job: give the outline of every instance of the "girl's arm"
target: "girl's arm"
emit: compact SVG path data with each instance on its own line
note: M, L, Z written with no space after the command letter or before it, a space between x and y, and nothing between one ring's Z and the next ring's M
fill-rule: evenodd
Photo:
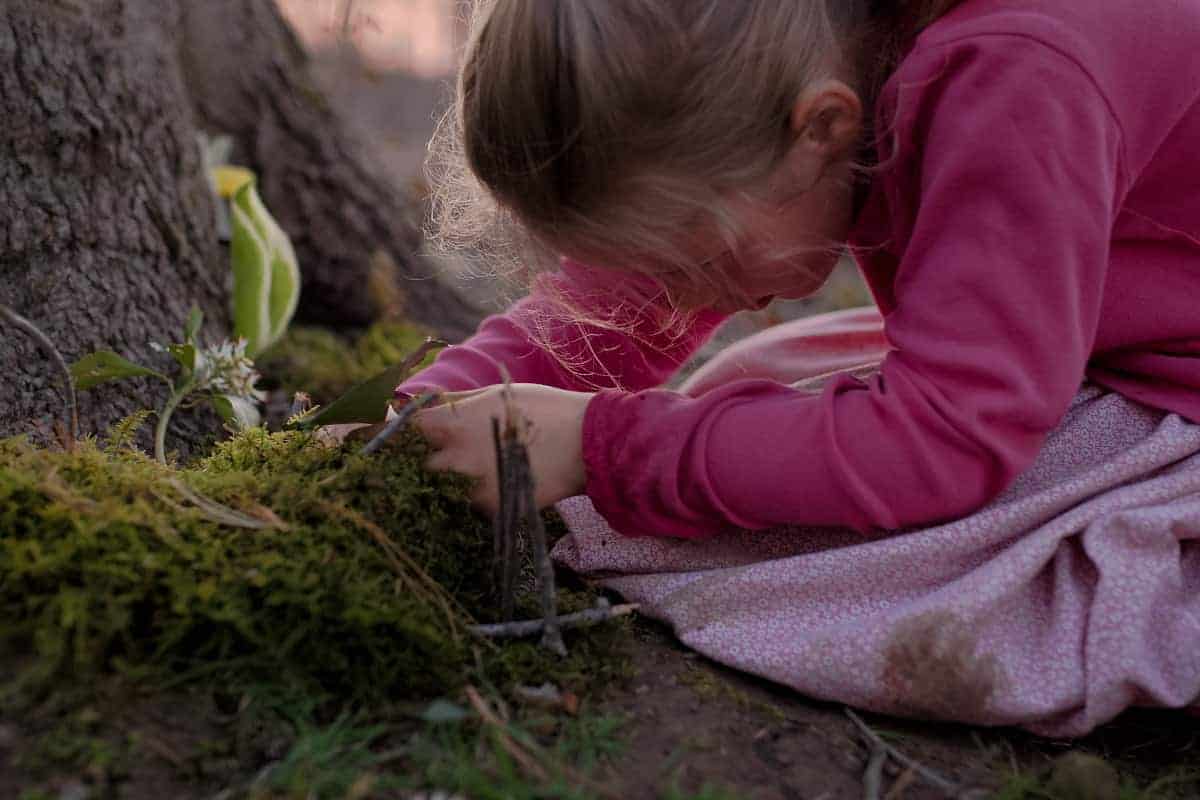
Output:
M671 312L662 299L638 302L614 288L613 281L640 281L625 273L595 269L564 259L559 272L541 276L530 294L505 313L487 318L465 343L442 350L434 364L402 384L397 390L413 394L433 389L460 391L503 383L502 365L515 383L533 383L578 391L616 388L635 390L660 385L705 342L725 316L714 312L698 313L683 330L663 330ZM593 322L574 322L569 318L580 313ZM648 296L655 296L651 287L642 286ZM569 307L561 307L562 300L570 301Z
M1015 36L977 36L934 47L910 57L895 82L899 107L891 134L899 148L880 180L893 224L891 250L902 255L881 305L892 351L868 382L841 376L816 397L767 381L739 381L695 399L666 391L600 392L588 405L582 434L588 494L601 514L621 533L700 536L735 527L759 529L785 524L894 529L955 518L983 507L1028 466L1079 389L1098 327L1115 210L1126 187L1120 129L1093 80L1075 62L1036 40Z

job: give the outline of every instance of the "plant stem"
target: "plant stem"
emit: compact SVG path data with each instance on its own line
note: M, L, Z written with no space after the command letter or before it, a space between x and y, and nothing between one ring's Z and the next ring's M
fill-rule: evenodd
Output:
M194 382L190 380L181 386L176 387L160 412L155 434L155 459L166 466L165 447L165 438L169 421L174 412L184 398L193 388Z
M51 358L61 373L64 385L64 394L67 406L69 430L72 442L79 437L79 427L75 384L72 374L63 357L52 341L35 324L4 304L0 304L0 316L33 338Z

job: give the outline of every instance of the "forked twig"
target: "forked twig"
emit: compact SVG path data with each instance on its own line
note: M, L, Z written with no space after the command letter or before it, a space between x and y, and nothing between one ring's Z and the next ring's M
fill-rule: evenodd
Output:
M560 629L583 627L602 623L615 618L632 614L641 607L637 604L625 604L613 606L604 601L594 608L555 617L555 622ZM467 628L471 633L488 638L516 638L534 635L543 631L546 619L535 619L492 624L474 625Z
M864 800L880 800L884 767L888 758L888 752L876 744L872 749L868 764L864 774Z
M61 374L64 385L64 397L66 402L70 437L69 441L72 447L79 436L78 406L74 379L65 360L53 342L34 323L4 304L0 304L0 316L35 340L49 355Z
M493 435L496 446L499 496L494 535L494 550L500 553L499 582L502 620L509 623L512 618L516 575L521 556L518 548L519 526L523 522L532 541L534 565L540 585L543 615L541 645L560 655L567 655L558 622L555 578L547 547L545 530L536 501L535 484L525 440L527 425L513 401L509 376L505 374L504 394L505 418L502 427L498 420L493 420Z

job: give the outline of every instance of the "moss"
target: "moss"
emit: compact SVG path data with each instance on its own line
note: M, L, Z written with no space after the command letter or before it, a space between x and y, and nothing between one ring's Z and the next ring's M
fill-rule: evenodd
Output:
M326 329L298 326L293 326L280 341L258 359L259 371L288 392L305 391L319 403L328 403L355 384L367 379L400 362L423 342L430 333L412 324L392 320L377 323L366 330L356 341L352 342Z
M471 615L487 616L487 567L491 546L486 523L468 509L462 482L421 470L422 445L411 437L401 450L376 459L322 446L301 433L267 433L259 428L232 438L194 468L175 473L134 452L105 453L87 441L73 454L40 451L17 439L0 443L0 610L8 623L0 632L4 651L32 653L31 679L116 668L180 671L195 666L236 672L248 679L293 679L344 694L385 693L409 695L441 691L458 683L467 649L464 621ZM208 497L254 514L269 508L288 527L252 530L222 526L183 504L171 481L180 479Z

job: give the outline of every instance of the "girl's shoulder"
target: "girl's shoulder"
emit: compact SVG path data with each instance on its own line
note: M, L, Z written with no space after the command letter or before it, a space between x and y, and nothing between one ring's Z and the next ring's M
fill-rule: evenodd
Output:
M893 95L901 85L909 89L953 78L955 69L966 63L995 66L996 82L1022 82L1027 71L1026 93L1073 90L1080 81L1072 80L1059 87L1044 80L1049 63L1094 86L1098 100L1106 104L1122 130L1131 155L1152 153L1164 130L1194 109L1200 96L1200 75L1195 68L1195 53L1200 47L1200 3L1172 0L1016 0L966 0L923 32L888 84ZM997 86L981 85L983 95Z

